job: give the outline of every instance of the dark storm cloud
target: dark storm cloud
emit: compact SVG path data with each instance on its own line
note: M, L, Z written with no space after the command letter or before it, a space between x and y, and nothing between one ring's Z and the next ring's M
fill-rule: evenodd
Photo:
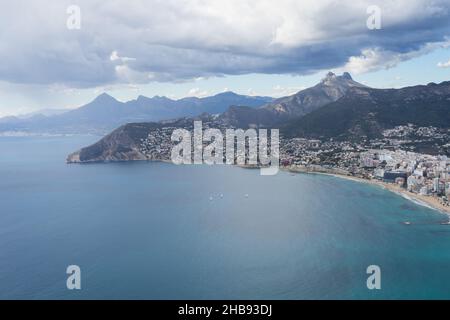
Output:
M0 80L17 83L34 84L60 84L69 86L86 87L115 83L145 83L151 81L181 81L202 77L256 73L281 74L308 74L319 70L343 67L356 74L388 67L448 44L450 33L450 2L437 0L395 1L334 1L330 0L300 1L289 0L227 1L218 0L120 1L41 1L17 1L5 5L0 12ZM381 10L382 30L369 30L366 26L367 6L377 4ZM75 3L81 8L81 30L66 29L67 7Z

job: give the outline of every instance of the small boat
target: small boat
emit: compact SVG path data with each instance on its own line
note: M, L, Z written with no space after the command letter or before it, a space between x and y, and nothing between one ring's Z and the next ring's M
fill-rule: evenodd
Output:
M407 225L411 225L411 222L407 221L405 221L404 224Z

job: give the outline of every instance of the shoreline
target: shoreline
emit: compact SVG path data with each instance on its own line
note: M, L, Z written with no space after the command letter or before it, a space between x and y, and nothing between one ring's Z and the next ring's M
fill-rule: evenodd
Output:
M319 174L326 175L349 180L356 182L364 183L374 185L380 187L398 195L414 203L437 211L450 217L450 207L444 206L436 197L430 196L426 196L409 192L409 191L394 184L391 184L376 180L366 179L358 177L353 176L349 176L342 173L332 172L327 172L327 169L319 170L295 167L285 167L280 169L295 173L315 174Z

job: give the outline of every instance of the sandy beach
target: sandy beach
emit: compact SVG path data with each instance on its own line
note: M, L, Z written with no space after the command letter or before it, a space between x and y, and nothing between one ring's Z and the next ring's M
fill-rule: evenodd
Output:
M443 205L437 197L420 195L415 193L412 193L401 187L397 185L393 184L386 183L378 180L373 180L365 179L357 177L345 175L344 173L340 173L333 170L332 172L324 168L321 170L316 170L307 168L299 167L286 167L282 169L291 172L300 173L321 174L328 175L357 182L366 183L378 186L395 193L415 203L438 211L445 214L450 215L450 207Z

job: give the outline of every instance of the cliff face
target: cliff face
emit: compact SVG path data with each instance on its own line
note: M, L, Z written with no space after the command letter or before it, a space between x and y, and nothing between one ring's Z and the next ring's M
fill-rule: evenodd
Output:
M275 115L287 118L297 118L303 116L316 110L323 106L336 101L345 95L347 91L353 88L367 88L366 86L355 81L352 78L348 73L338 76L330 72L326 76L321 82L314 86L303 90L291 96L280 98L260 108L269 111Z
M124 125L115 130L94 144L84 148L71 154L67 158L67 163L78 163L101 162L120 161L143 160L166 160L170 158L170 150L166 152L164 157L162 157L158 146L163 142L165 149L171 143L170 139L172 131L177 128L185 128L192 131L194 120L204 121L205 124L214 122L215 117L207 114L203 114L195 118L183 118L158 122L140 123L132 123ZM156 150L146 150L144 147L150 145L156 146ZM148 142L149 134L152 138L151 142Z
M147 160L146 156L140 151L140 145L141 139L145 139L151 130L158 126L158 124L152 123L134 123L122 126L115 130L110 134L106 136L96 143L73 153L68 156L67 161L69 163L101 162L106 161L119 161L142 160Z
M417 86L398 89L384 89L354 88L350 90L340 99L302 117L288 122L280 129L287 137L326 138L336 138L357 140L365 137L370 138L378 138L382 136L382 131L396 126L412 124L421 127L433 126L439 128L448 128L450 121L450 82L444 82L440 84L431 84L424 86Z
M290 120L299 118L317 110L326 105L336 101L343 97L348 91L357 88L367 88L367 87L353 80L348 72L338 76L330 72L326 76L321 82L314 86L300 91L293 95L277 99L259 108L251 108L243 106L233 106L220 115L219 119L222 123L240 128L255 127L266 127L279 126Z

